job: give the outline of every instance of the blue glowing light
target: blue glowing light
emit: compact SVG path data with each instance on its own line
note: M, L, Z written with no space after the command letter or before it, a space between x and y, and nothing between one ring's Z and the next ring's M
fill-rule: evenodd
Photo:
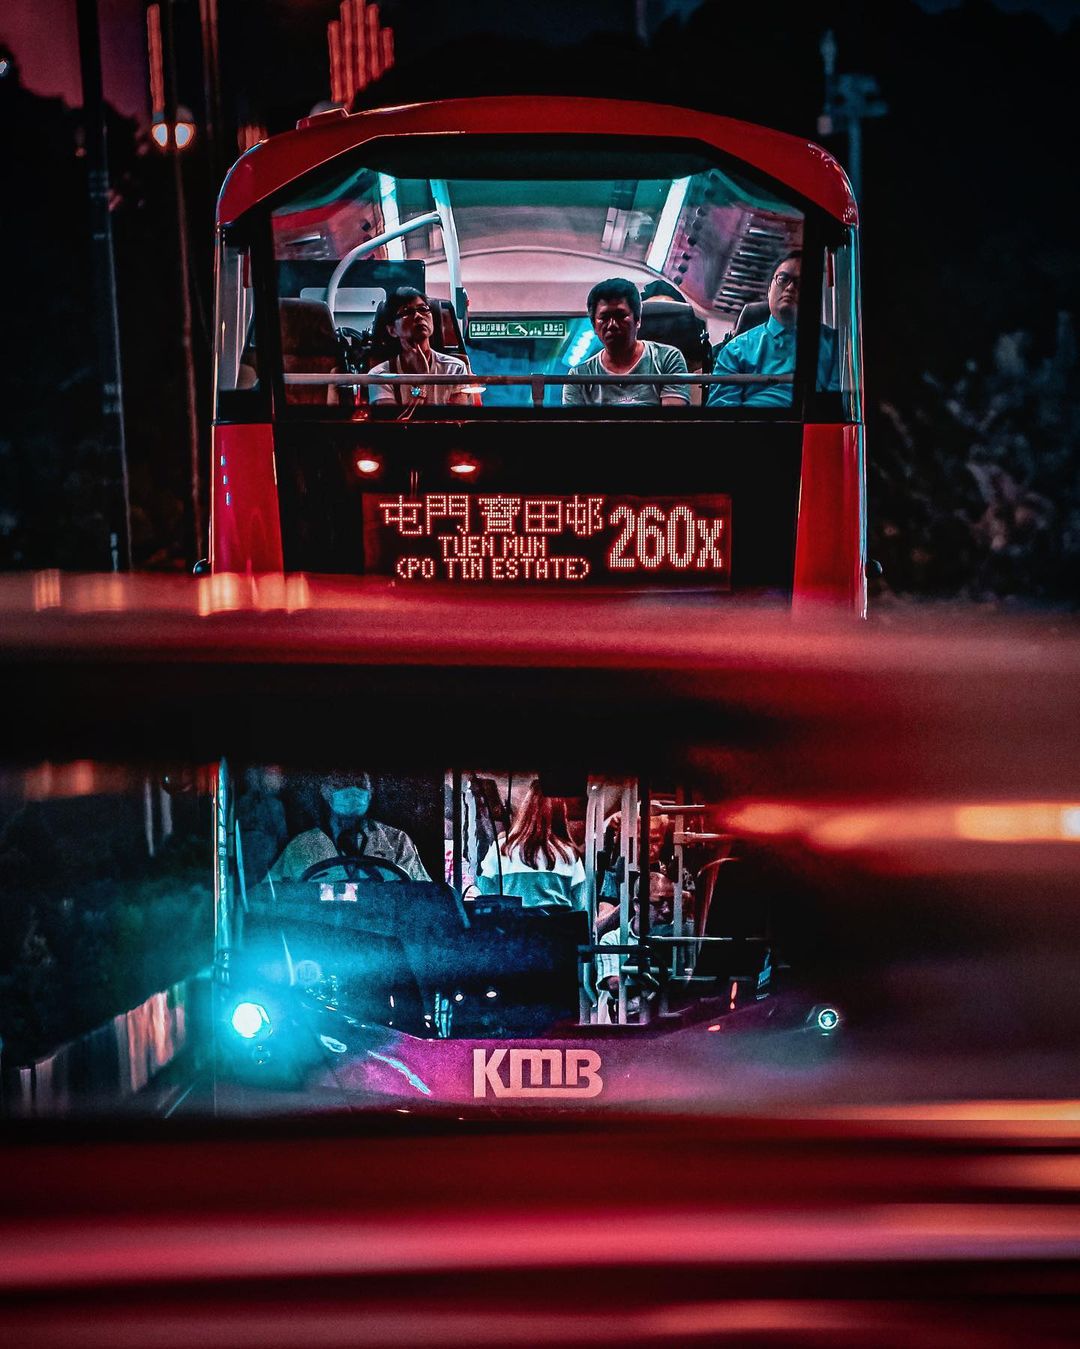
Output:
M840 1021L840 1014L835 1008L829 1007L824 1007L819 1011L816 1019L818 1027L825 1032L829 1032L835 1029L838 1025Z
M264 1032L269 1032L271 1025L269 1016L265 1008L258 1003L243 1001L236 1006L231 1017L231 1024L235 1032L244 1039L252 1039Z

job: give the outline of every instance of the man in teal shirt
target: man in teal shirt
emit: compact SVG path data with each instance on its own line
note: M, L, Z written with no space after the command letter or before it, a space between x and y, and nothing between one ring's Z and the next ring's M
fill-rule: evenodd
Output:
M796 337L802 253L796 250L784 257L776 266L768 289L769 317L767 321L738 335L721 348L714 363L713 375L793 375L796 361ZM774 384L750 382L712 385L708 406L791 407L793 384L787 381ZM837 367L837 339L835 329L822 327L818 367L818 390L836 391L839 387Z

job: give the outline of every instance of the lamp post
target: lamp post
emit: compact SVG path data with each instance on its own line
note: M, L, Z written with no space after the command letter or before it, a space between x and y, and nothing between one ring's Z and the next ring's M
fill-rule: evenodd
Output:
M862 200L862 122L866 119L884 116L889 108L880 95L881 91L876 78L864 73L836 73L837 44L831 29L824 34L820 46L825 75L825 101L823 110L818 119L818 134L824 138L835 133L838 122L843 123L848 139L847 171L856 201Z
M180 156L195 142L195 124L190 111L177 102L173 0L163 0L163 4L152 3L147 10L147 28L152 110L152 135L155 142L172 160L177 223L177 251L181 328L181 345L191 490L191 517L194 559L200 558L205 550L201 496L200 447L193 342L193 315L186 196Z
M131 523L129 482L123 410L119 328L115 269L109 200L109 183L105 113L102 86L100 38L97 0L78 0L77 18L83 98L84 137L89 191L95 319L101 391L102 434L106 452L119 468L119 502L114 502L110 514L109 551L111 569L117 571L131 567Z

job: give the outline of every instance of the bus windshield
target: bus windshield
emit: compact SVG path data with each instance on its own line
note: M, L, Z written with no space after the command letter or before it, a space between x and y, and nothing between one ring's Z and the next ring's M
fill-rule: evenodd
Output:
M464 147L368 144L307 176L277 201L270 217L287 403L363 416L423 412L436 417L471 408L644 408L790 409L793 401L799 276L806 217L789 191L685 149L540 139L529 148L481 136ZM388 295L399 310L403 294L430 307L430 352L416 362L406 334L385 310ZM730 343L753 328L776 349L765 363L721 356ZM631 313L618 313L618 293L595 299L594 286L622 281ZM838 388L836 343L830 339L821 384ZM349 372L384 371L388 382L353 384L343 378ZM623 348L616 350L602 326L622 321ZM251 343L242 361L249 381L258 376Z

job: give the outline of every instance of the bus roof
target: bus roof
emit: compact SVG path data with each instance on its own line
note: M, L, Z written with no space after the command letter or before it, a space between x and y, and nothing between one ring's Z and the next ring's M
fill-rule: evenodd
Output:
M433 134L572 135L669 137L698 141L734 157L785 184L847 226L858 224L858 211L846 175L836 160L817 145L795 136L727 118L670 106L599 99L512 96L438 101L361 112L279 135L255 146L238 161L226 179L217 204L218 227L230 224L288 183L333 158L377 138Z

